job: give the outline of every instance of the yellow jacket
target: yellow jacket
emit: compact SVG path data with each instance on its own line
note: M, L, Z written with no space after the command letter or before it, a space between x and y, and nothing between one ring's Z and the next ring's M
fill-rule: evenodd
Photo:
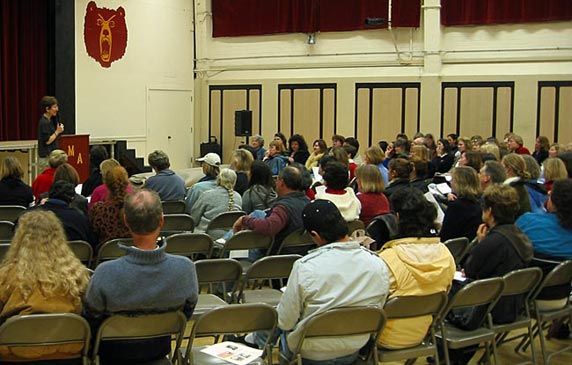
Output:
M448 290L451 286L455 271L455 265L453 257L447 247L441 243L438 237L417 238L413 237L394 240L386 243L379 254L388 266L390 279L389 298L397 296L419 296L428 295ZM388 320L384 330L378 340L378 346L390 349L401 349L415 346L422 342L426 334L431 321L430 315L411 319Z

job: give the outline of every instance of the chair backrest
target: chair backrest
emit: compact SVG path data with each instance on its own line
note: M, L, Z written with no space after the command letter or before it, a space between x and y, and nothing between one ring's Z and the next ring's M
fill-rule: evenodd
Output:
M380 249L387 242L393 239L397 234L397 223L396 216L390 212L386 214L378 215L370 222L366 228L367 235L376 241L376 245L375 249Z
M76 240L72 241L68 241L69 246L79 260L83 263L88 267L90 267L93 259L93 249L91 245L87 242L80 240Z
M211 237L204 233L178 233L170 236L166 238L167 245L166 252L171 254L180 255L192 258L197 254L204 254L207 258L211 258L213 247L213 241Z
M293 355L297 355L302 347L304 340L314 337L336 337L369 334L375 341L385 324L386 318L384 311L378 307L370 306L361 306L359 307L347 307L330 309L313 317L305 324L301 334L301 339L298 344L297 349L293 350Z
M171 201L163 201L161 202L164 214L183 214L185 211L185 202L182 200L175 200Z
M215 229L220 230L231 230L233 225L239 217L246 215L245 211L228 211L219 214L212 219L209 223L206 230L208 232Z
M537 267L530 267L528 268L515 270L508 273L503 276L503 279L505 283L502 296L509 296L521 294L530 294L541 282L543 275L542 270Z
M208 312L199 317L192 330L190 339L191 343L195 337L200 337L227 334L246 333L258 331L274 331L277 324L277 312L272 306L262 303L256 303L252 304L241 304L219 307Z
M2 205L4 206L0 206L0 221L7 221L12 222L16 221L17 218L26 211L26 207L17 205Z
M290 275L295 261L303 256L293 254L291 255L277 255L264 257L254 262L245 273L244 282L241 286L238 298L241 298L244 290L249 283L254 282L261 286L263 282L273 279L277 279L280 280L280 285L284 286L283 279L287 279Z
M0 241L4 241L6 242L11 241L12 237L13 239L15 225L13 222L5 220L1 221L0 222Z
M449 301L444 313L448 313L452 308L474 307L489 304L486 313L490 312L502 294L504 287L504 282L501 277L477 280L476 280L462 287Z
M164 214L164 224L161 230L162 235L167 236L177 233L181 233L186 232L192 233L194 230L194 223L192 219L189 215L185 214Z
M232 282L234 287L229 289L235 289L238 282L242 276L242 267L238 261L228 258L223 258L221 259L208 259L197 261L195 264L196 271L199 285L208 285L209 289L209 292L213 292L213 286L221 282L223 286L223 292L227 293L226 286L226 282Z
M533 300L537 298L541 293L544 289L552 287L565 286L569 295L570 291L570 284L572 280L572 260L567 260L563 262L556 265L545 277L537 288L532 296Z
M180 312L168 312L159 314L150 314L138 316L132 316L114 315L103 321L99 328L94 342L93 355L94 360L97 359L100 346L102 341L113 340L135 340L156 338L167 336L175 336L176 344L172 354L177 353L182 341L187 321L186 317Z
M385 304L383 309L384 309L387 319L411 318L428 315L432 315L436 319L447 304L447 293L443 292L440 292L424 296L400 296L389 299Z
M317 246L313 241L311 235L303 228L299 228L285 237L280 246L277 253L280 254L291 249L307 248L308 250Z
M115 259L125 255L125 251L118 247L118 243L121 243L125 245L132 245L134 241L130 238L120 238L116 239L113 239L106 242L100 246L96 254L96 258L95 260L94 267L97 267L101 262Z
M347 223L348 225L348 234L350 235L355 231L359 229L364 229L365 227L363 221L362 221L358 219Z
M87 363L87 357L89 348L91 332L89 325L85 319L78 315L70 313L62 313L58 314L39 314L9 317L0 327L0 346L42 346L70 344L78 343L83 346L78 356L84 357L84 363Z
M469 244L468 238L464 237L460 237L454 238L448 240L443 243L448 248L452 255L454 259L456 264L459 265L467 248Z
M10 248L11 244L9 243L0 243L0 261L1 263L4 259L7 253Z
M229 240L228 239L224 245L220 255L223 257L225 253L234 250L260 249L268 251L271 245L273 238L270 236L266 236L249 230L245 230L235 233Z

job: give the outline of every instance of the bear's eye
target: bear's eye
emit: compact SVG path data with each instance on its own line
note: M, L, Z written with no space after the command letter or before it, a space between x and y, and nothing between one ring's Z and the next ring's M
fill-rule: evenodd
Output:
M96 21L97 26L102 26L103 21L101 19L97 19L97 23Z
M114 29L115 23L112 19L109 23L109 25L112 29L113 27Z

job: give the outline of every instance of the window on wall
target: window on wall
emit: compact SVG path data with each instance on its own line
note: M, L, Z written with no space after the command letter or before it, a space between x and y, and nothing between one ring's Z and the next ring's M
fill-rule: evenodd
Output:
M480 135L484 138L491 136L502 136L507 132L513 130L514 99L514 82L444 82L442 86L441 109L441 136L452 133L468 137L475 135Z
M544 135L554 142L563 143L568 143L572 141L572 81L539 81L538 86L537 121L536 132L537 136Z
M295 134L300 134L304 136L308 143L319 138L329 139L337 131L336 118L336 84L283 84L278 86L278 130L288 136Z
M420 83L357 83L355 91L355 134L359 141L367 142L369 146L381 140L392 141L398 133L405 133L409 136L413 136L420 128Z
M252 110L252 134L262 134L262 126L261 119L262 105L261 101L262 85L211 85L209 89L209 112L208 135L217 137L222 149L222 159L223 163L227 163L233 151L241 144L247 142L247 137L235 137L235 111L240 110Z

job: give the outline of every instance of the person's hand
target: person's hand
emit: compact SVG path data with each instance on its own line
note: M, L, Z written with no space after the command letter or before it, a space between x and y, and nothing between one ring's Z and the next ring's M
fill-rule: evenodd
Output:
M488 233L488 229L487 225L483 223L484 224L480 224L477 230L477 237L479 242L483 240L487 234Z
M64 125L61 123L59 123L56 129L56 134L58 135L62 133L63 133L64 129Z
M235 234L241 230L242 230L242 224L243 216L242 216L238 218L233 225L232 229Z
M453 201L457 200L457 196L455 194L451 193L450 192L447 196L447 200L449 201Z
M288 160L290 164L293 163L294 163L294 158L293 157L289 157Z

